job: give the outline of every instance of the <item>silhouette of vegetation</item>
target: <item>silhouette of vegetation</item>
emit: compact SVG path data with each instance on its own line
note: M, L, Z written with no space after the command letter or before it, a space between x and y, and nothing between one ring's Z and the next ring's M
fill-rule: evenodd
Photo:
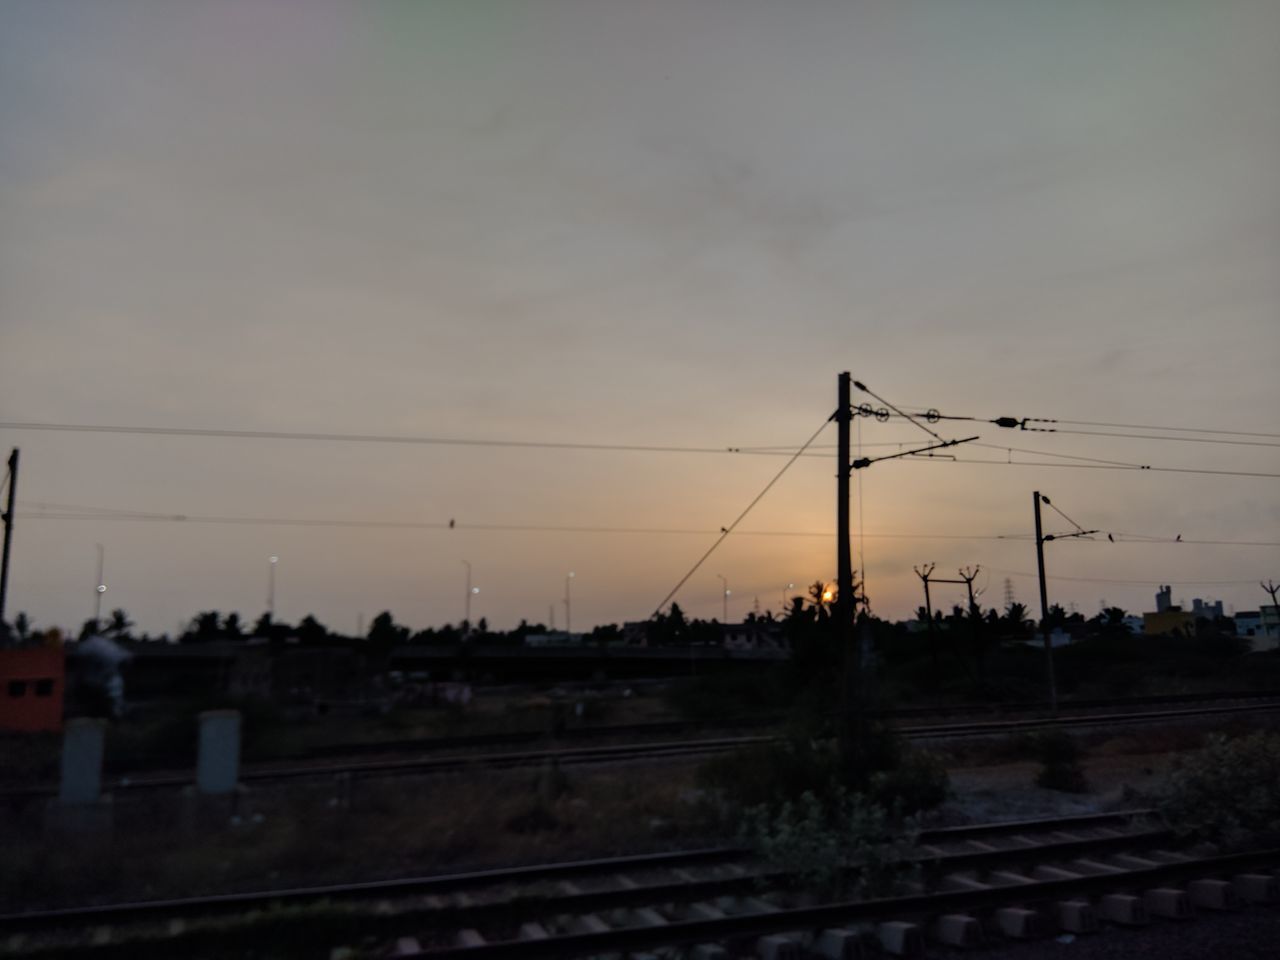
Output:
M1080 763L1080 748L1076 741L1068 734L1062 731L1054 730L1040 733L1035 738L1035 748L1042 766L1035 780L1037 786L1061 792L1078 793L1088 792L1088 784Z
M1235 848L1270 846L1280 841L1280 734L1259 732L1232 740L1220 735L1211 736L1203 749L1176 760L1161 789L1158 807L1171 826L1182 835Z

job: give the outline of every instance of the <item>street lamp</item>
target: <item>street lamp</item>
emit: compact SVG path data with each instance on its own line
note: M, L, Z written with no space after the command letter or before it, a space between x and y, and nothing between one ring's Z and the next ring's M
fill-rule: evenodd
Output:
M788 609L788 593L795 588L794 582L790 582L783 588L782 601L782 608L783 616L786 616Z
M96 546L97 552L97 573L95 591L95 603L94 612L95 630L99 620L102 595L107 591L104 581L104 546L99 542Z
M472 585L472 565L469 561L463 560L462 563L466 568L466 583L465 606L464 620L466 632L470 632L471 610L471 602L472 596L480 592L479 588Z
M274 621L275 589L275 583L276 567L279 561L279 556L273 555L269 557L269 578L267 603L269 620Z
M728 599L731 594L727 580L721 573L716 576L722 581L723 587L722 603L723 605L723 616L722 623L728 624L728 610L727 612Z
M571 617L571 582L576 576L575 572L570 571L565 578L565 596L564 600L566 611L566 632L572 638Z

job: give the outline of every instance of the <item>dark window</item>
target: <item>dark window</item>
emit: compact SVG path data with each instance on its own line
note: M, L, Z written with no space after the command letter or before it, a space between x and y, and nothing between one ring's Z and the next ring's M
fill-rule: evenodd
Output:
M35 682L35 688L34 692L37 697L48 697L52 695L55 682L51 679L45 679L40 679Z
M25 696L27 684L25 680L9 680L7 687L8 695L13 698L19 698Z

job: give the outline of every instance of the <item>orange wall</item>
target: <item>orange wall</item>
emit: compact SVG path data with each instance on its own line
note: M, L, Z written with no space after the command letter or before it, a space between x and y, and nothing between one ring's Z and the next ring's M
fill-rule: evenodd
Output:
M62 648L31 648L0 649L0 729L18 731L61 730L65 687L65 655Z

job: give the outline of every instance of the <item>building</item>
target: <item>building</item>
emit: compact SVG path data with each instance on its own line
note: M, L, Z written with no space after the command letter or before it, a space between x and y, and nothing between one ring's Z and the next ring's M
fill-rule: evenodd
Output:
M1154 636L1165 635L1177 632L1188 633L1195 631L1195 615L1182 609L1178 606L1174 606L1167 610L1143 614L1144 632L1145 636Z
M1263 606L1259 610L1237 611L1234 616L1237 636L1252 638L1253 651L1260 651L1280 649L1280 615L1276 606Z
M765 650L780 651L788 649L781 624L771 621L758 619L741 623L721 625L722 644L726 650Z
M0 649L0 730L29 732L61 730L62 725L65 685L65 654L61 647L22 647Z
M1194 598L1192 602L1192 612L1197 618L1202 617L1206 619L1212 619L1221 618L1224 616L1223 601L1206 601L1199 598Z

